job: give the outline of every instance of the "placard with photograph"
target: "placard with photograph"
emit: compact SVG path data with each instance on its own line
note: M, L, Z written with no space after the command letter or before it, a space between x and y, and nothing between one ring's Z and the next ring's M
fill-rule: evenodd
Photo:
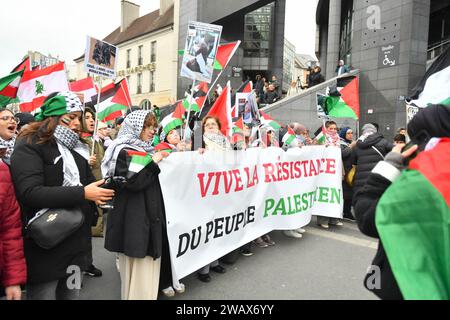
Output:
M198 22L189 22L188 31L182 64L181 72L181 76L189 78L197 81L211 83L214 70L214 65L223 27L218 25L207 24Z
M85 55L85 70L89 73L112 79L116 78L116 67L118 59L118 48L115 46L100 40L95 39L87 36L87 43Z

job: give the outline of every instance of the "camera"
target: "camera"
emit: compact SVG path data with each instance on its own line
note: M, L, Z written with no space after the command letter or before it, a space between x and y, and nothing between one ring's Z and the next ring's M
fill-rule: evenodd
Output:
M101 188L113 190L117 191L119 189L123 187L126 183L126 178L121 176L116 176L114 177L109 177L105 179L105 183L101 186Z
M126 184L126 178L121 176L116 176L114 177L109 177L105 179L105 183L101 186L99 187L106 189L114 190L116 191L121 188ZM103 209L114 209L114 197L111 201L107 201L105 205L100 205L99 207Z

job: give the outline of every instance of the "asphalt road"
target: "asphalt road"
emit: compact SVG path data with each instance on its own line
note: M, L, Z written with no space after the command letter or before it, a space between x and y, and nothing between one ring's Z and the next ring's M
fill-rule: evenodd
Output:
M354 223L348 222L342 227L331 227L328 231L320 229L315 225L315 217L301 240L285 237L280 230L271 233L272 239L276 242L275 246L266 248L252 247L254 255L250 257L240 256L235 265L227 266L226 274L216 274L211 272L212 282L205 284L197 279L195 273L182 280L186 287L186 292L171 299L176 300L372 300L377 298L363 287L364 274L376 252L377 241L361 234ZM104 272L101 278L85 278L81 296L82 300L120 300L120 278L115 265L115 254L107 252L103 247L104 238L94 238L94 264ZM169 298L161 297L164 301Z

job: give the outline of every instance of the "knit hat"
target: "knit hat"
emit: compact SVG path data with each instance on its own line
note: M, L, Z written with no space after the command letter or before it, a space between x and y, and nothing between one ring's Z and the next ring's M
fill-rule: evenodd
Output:
M36 115L36 121L42 121L49 117L57 116L61 116L70 113L79 111L84 113L84 107L77 95L75 93L68 91L64 92L61 92L49 99L45 101L41 108L41 112Z

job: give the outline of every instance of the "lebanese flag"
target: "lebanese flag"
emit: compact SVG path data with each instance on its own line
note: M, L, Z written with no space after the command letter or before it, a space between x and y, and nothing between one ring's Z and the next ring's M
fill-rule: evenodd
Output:
M231 88L229 80L227 85L212 107L208 114L208 115L217 117L220 121L222 127L221 132L226 136L228 136L232 129L231 105Z
M225 69L228 64L233 56L240 45L242 41L236 41L238 42L227 43L229 44L224 44L219 46L218 49L214 66L215 71L216 70L221 70Z
M24 72L24 70L22 70L11 74L5 77L0 79L0 107L8 105L12 100L16 99L19 85Z
M401 176L385 191L376 208L376 227L397 283L405 300L450 300L450 165L450 138L441 138L432 148L419 154L410 164L409 169L402 172Z
M98 91L94 83L92 78L89 77L75 82L69 83L70 91L77 93L80 93L84 95L84 103L88 103L92 101L92 97L98 94Z
M25 72L22 78L17 95L21 103L20 108L21 112L36 112L38 108L42 105L47 96L55 92L69 91L69 87L64 62L59 63L40 70Z
M124 79L116 84L113 83L109 85L102 89L100 96L100 103L96 105L98 120L105 122L112 121L122 116L126 109L131 108L131 100L126 79ZM90 97L92 101L96 102L98 98L95 94L94 96Z

